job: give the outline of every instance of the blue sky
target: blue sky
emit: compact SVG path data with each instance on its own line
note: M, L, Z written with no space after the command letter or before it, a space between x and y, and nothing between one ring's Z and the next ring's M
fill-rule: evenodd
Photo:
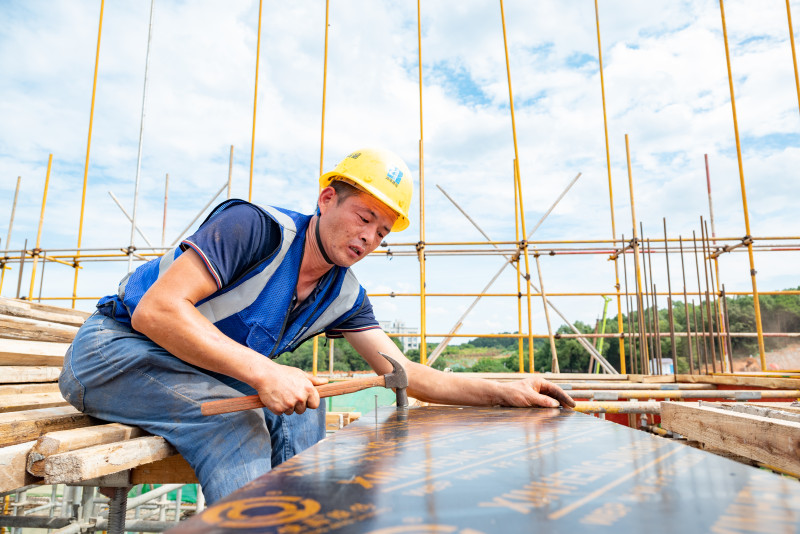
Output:
M703 155L709 154L718 235L743 236L744 228L718 1L599 1L617 234L631 235L624 136L629 133L638 218L649 236L661 236L662 217L666 217L671 236L690 235L708 213ZM229 148L234 145L233 195L247 198L258 4L249 0L180 2L157 0L149 77L138 216L149 239L160 244L165 174L171 175L166 239L169 244L227 179ZM99 9L98 0L42 1L0 3L0 113L0 248L4 248L16 176L23 178L10 249L35 240L48 153L55 155L42 240L45 249L76 246ZM536 234L537 239L610 238L608 186L593 1L505 1L505 7L526 220L532 226L578 171L584 175ZM442 185L494 239L513 240L512 136L500 14L498 1L422 1L422 46L427 242L482 239L435 186ZM331 1L324 165L329 170L348 152L360 146L384 146L399 152L418 175L419 106L415 2ZM728 1L726 10L753 235L798 235L796 200L800 183L800 121L784 2ZM264 1L254 168L254 201L308 212L313 210L319 166L325 8L323 0L286 2ZM125 248L131 228L108 195L111 190L130 212L132 205L150 2L116 1L105 6L83 243L86 247ZM542 258L544 281L549 292L613 290L613 268L604 256ZM502 263L499 257L428 257L428 292L478 292ZM418 262L412 257L367 258L355 271L371 292L418 292ZM516 301L491 297L480 304L461 330L475 333L516 330ZM796 253L757 255L760 289L779 289L798 285ZM79 294L100 296L113 291L127 264L88 264L80 276ZM430 298L428 331L446 332L470 302L466 298ZM378 319L420 323L416 299L376 299ZM734 253L720 263L727 289L749 290L747 257ZM602 311L602 298L557 298L556 302L570 317L590 322ZM71 293L72 271L48 264L43 293L62 297ZM389 242L419 241L417 189L411 227ZM498 281L497 291L516 292L516 278L509 273ZM8 272L2 295L15 294L17 269ZM534 330L545 332L541 302L534 303ZM653 265L659 287L667 286L661 265ZM800 15L800 2L791 2L796 21Z

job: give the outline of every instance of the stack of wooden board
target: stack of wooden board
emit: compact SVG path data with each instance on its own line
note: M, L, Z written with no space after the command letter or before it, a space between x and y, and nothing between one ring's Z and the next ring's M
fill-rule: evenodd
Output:
M33 484L82 483L127 470L130 483L185 483L197 481L194 474L187 464L163 438L152 436L135 427L117 424L108 424L80 413L67 403L59 392L57 382L66 349L89 313L0 297L0 494Z
M161 437L153 436L136 427L97 420L79 412L65 401L59 391L57 383L66 351L80 326L90 314L85 312L0 297L0 494L34 484L84 483L122 472L127 472L126 481L132 485L142 483L196 483L194 472L176 450ZM328 431L335 431L358 419L361 414L354 412L336 412L327 414Z
M800 477L800 407L795 403L711 403L702 402L696 403L662 402L661 424L664 429L675 432L692 441L698 442L703 449L739 458L748 459L776 470Z

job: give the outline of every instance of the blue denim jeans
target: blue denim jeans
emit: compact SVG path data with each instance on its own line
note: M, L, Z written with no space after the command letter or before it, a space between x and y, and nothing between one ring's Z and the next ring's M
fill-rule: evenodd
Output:
M138 426L151 433L163 437L177 449L194 469L209 503L216 501L322 439L325 433L325 404L316 410L307 410L304 414L276 415L265 409L210 416L201 415L200 404L208 401L254 394L253 388L229 377L209 372L184 362L132 328L96 312L81 327L67 353L59 382L61 393L77 409L100 419Z

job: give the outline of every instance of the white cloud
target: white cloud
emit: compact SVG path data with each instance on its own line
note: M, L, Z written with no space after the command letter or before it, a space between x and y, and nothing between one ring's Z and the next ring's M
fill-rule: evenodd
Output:
M745 235L718 3L709 0L645 2L602 0L600 10L616 232L629 238L631 224L624 134L629 134L637 215L649 237L660 237L663 216L672 235L690 235L708 211L703 154L709 154L718 235ZM156 2L138 215L143 231L160 244L164 175L171 174L166 242L170 243L227 178L229 148L234 145L233 194L248 196L258 2ZM3 240L17 175L24 176L11 248L35 238L48 153L55 156L43 236L46 248L75 247L97 32L98 2L86 1L6 2L0 10L7 23L0 31L0 122L0 236ZM538 239L609 238L611 229L593 2L504 2L527 228L531 228L576 173L584 175L536 233ZM448 2L422 3L426 242L483 239L434 186L444 187L495 240L514 240L513 148L500 15L497 2ZM415 5L409 3L333 2L330 12L324 166L328 170L347 152L361 145L384 145L400 153L418 174L419 106ZM748 0L726 6L752 231L756 235L798 234L793 199L797 197L800 119L783 5ZM254 200L309 212L313 207L319 168L325 4L320 0L290 3L264 2L254 169ZM149 3L106 4L104 21L83 244L92 247L126 247L131 229L105 192L111 188L130 211L136 165ZM543 257L545 283L549 292L612 290L614 270L604 255ZM498 257L444 257L428 255L428 292L478 292L503 262ZM419 292L418 261L413 257L369 258L356 271L370 292ZM477 307L463 328L473 331L517 330L516 297L489 297ZM797 285L792 252L758 254L759 287L772 290ZM446 332L472 299L464 297L430 297L428 308L428 330ZM110 293L125 264L87 264L79 279L81 294ZM419 322L419 305L415 298L373 299L379 318ZM720 261L728 290L750 288L745 255L732 254ZM568 316L590 322L602 307L601 298L558 298ZM63 296L71 293L71 272L66 267L48 266L46 292ZM419 241L417 190L410 230L389 238L390 243ZM494 291L516 293L516 275L508 270ZM533 303L535 331L545 331L540 301ZM659 287L666 286L662 267L654 266ZM17 288L6 282L4 296Z

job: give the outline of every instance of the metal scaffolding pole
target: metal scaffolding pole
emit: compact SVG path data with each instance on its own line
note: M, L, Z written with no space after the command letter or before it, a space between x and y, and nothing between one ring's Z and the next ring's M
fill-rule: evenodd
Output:
M421 42L421 15L420 0L417 0L418 53L419 85L420 130L419 149L419 184L420 195L419 206L420 210L419 233L419 241L417 245L417 254L420 267L420 331L421 335L419 352L421 365L426 365L427 361L426 312L426 267L425 244L425 222L424 211L425 207L424 190L424 139L423 116L423 88Z
M324 156L325 124L326 97L327 77L327 73L329 14L329 10L330 0L326 0L325 23L324 54L323 77L321 117L320 150L319 172L320 176L323 174ZM312 373L316 376L318 368L319 336L314 336L312 342L312 353L313 357L312 368ZM328 372L333 372L331 367Z
M5 249L10 251L10 242L18 198L21 180L21 176L18 176L15 191L10 217L7 238L5 242ZM5 254L0 265L0 293L2 290L3 282L8 258Z
M71 307L75 308L76 303L80 253L82 241L82 233L85 209L86 195L88 180L88 174L94 112L100 49L104 6L104 0L101 0L98 27L98 32L94 70L91 102L86 154L84 169L79 225L76 250L76 254L74 258L74 275Z
M616 235L613 192L608 131L603 65L599 15L598 0L595 0L595 6L598 52L598 56L604 127L604 135L606 155L606 163L608 178L608 182L612 239L616 239ZM617 306L618 314L617 312L618 331L620 335L619 351L620 359L621 373L626 374L623 324L618 261L618 256L615 254L613 258L615 275L615 285Z
M46 176L43 193L40 216L39 220L35 247L31 253L32 259L32 268L30 288L28 295L28 300L33 300L33 296L35 287L36 270L38 262L38 257L41 251L40 247L41 243L41 236L46 205L51 171L52 165L53 155L49 154Z
M798 101L798 108L800 111L800 76L798 76L798 71L793 28L790 5L790 0L786 0L787 17L792 54L794 75L795 77L796 89Z
M632 239L632 245L634 254L636 291L636 295L638 312L641 366L640 372L644 373L649 368L648 359L647 343L643 336L644 332L644 316L642 291L642 275L640 254L639 241L637 236L634 194L630 156L629 137L625 133L625 139L627 162L631 209L633 238Z
M514 157L515 185L518 192L517 196L519 207L519 211L521 234L526 235L525 215L520 173L519 168L519 154L516 131L516 127L514 106L508 49L507 38L503 0L500 0L500 7L507 76L513 141L515 158ZM533 348L531 306L531 286L528 282L526 294L527 296L529 359L533 361ZM526 240L519 244L525 260L525 278L530 283L530 268L528 248L528 241Z
M723 0L719 0L727 68L736 146L737 158L744 219L751 280L753 292L754 311L758 336L758 343L761 367L762 372L767 370L761 313L756 278L757 272L755 268L748 208L740 138L739 134L732 73Z
M253 111L251 146L249 184L248 201L252 202L253 180L254 156L256 125L257 107L258 85L259 66L260 54L261 28L262 16L263 0L259 0L259 13L258 18L257 41L255 72Z
M133 253L135 249L134 242L136 231L136 223L141 170L141 166L143 142L144 124L145 124L149 66L154 14L154 6L155 0L151 0L147 46L144 77L142 101L142 109L140 119L140 127L137 156L137 163L134 188L134 197L131 221L130 244L128 249L129 253L128 260L128 272L132 271Z

